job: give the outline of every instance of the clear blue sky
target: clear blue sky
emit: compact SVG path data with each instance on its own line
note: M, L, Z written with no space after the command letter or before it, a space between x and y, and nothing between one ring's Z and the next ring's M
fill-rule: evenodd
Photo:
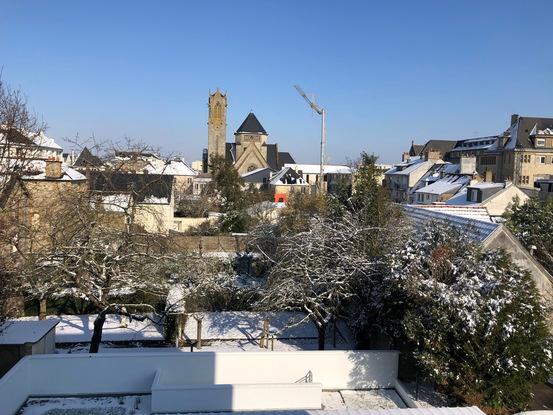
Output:
M298 83L328 110L328 154L332 163L356 157L362 150L379 154L384 163L397 160L413 139L419 143L431 138L463 138L497 133L506 127L511 114L553 116L553 33L550 22L553 11L553 1L462 0L400 1L201 1L60 1L0 0L0 61L4 81L25 91L31 107L47 121L50 134L59 139L75 136L119 140L126 136L160 147L163 152L181 154L188 160L198 159L207 141L207 97L209 89L220 87L229 94L228 140L251 108L282 151L291 151L298 162L316 162L318 157L319 122L293 88Z

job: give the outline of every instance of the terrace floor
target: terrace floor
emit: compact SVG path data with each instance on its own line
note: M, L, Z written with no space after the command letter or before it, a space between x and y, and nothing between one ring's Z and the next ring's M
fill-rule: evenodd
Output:
M61 398L57 397L47 398L29 398L17 415L150 415L150 395L126 395L128 396L102 397L75 397ZM377 390L356 390L324 391L322 398L322 409L330 410L347 409L382 409L405 408L407 407L394 389L379 389Z

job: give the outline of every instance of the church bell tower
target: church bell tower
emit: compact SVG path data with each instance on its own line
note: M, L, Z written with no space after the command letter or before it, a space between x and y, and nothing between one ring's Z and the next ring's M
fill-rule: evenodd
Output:
M208 156L217 155L225 158L226 148L226 123L227 101L227 96L218 89L213 94L209 93L208 106L209 110L208 121Z

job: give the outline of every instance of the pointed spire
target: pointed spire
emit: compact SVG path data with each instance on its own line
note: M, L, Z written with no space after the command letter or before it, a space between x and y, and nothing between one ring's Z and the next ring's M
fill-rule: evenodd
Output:
M267 134L267 133L253 112L250 112L244 121L240 126L236 132L239 133L256 133Z

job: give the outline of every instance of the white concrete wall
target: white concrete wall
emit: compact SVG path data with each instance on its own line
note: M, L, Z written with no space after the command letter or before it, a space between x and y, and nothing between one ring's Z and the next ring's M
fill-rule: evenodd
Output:
M0 378L0 414L15 414L20 407L31 393L31 384L28 370L30 363L29 358L24 358L17 363L10 371Z
M144 353L137 353L58 355L40 355L26 357L0 380L0 402L12 409L22 404L27 396L80 395L150 393L155 375L158 370L164 373L160 386L183 385L246 384L288 384L296 382L311 372L313 383L320 383L323 389L376 388L393 387L397 376L398 352L394 351L301 351L297 352L244 352Z
M303 409L321 409L322 385L317 383L281 384L262 383L258 384L170 385L163 382L164 374L158 370L152 388L152 398L151 409L153 413L200 411L227 411L250 410L280 410Z

